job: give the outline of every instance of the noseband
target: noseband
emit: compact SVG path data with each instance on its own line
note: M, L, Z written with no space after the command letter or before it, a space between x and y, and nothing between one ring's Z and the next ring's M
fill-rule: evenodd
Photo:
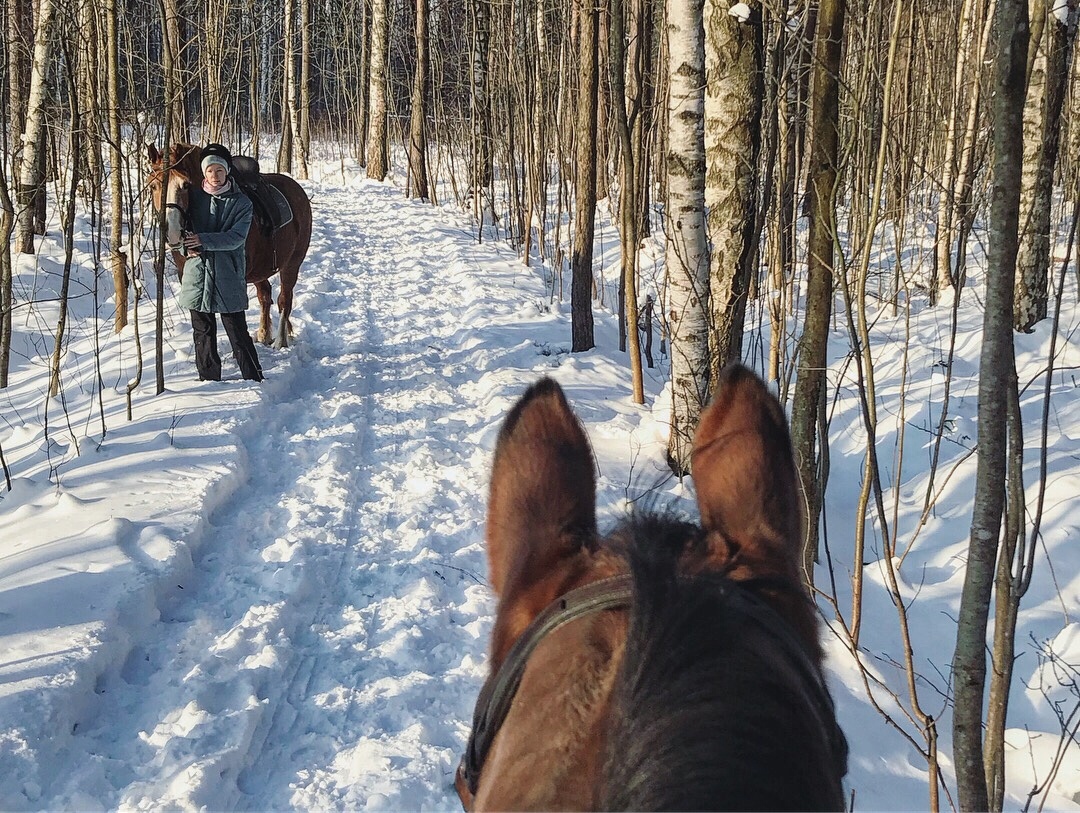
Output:
M506 718L525 670L528 658L545 636L572 621L591 613L628 607L632 600L632 578L630 574L624 574L579 587L558 598L539 614L516 641L498 670L490 675L483 686L477 700L471 733L461 764L461 771L471 794L477 793L480 773L494 739Z

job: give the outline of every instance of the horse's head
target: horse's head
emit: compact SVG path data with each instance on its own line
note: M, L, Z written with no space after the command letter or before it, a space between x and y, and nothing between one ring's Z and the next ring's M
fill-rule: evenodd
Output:
M198 147L187 144L172 144L169 159L152 144L147 144L147 152L150 168L147 184L155 212L165 206L166 230L166 240L178 258L177 264L182 265L182 254L179 250L183 230L188 227L189 190L192 184L200 182Z
M784 412L760 379L739 365L726 368L695 437L693 466L701 526L656 516L634 519L604 539L596 532L595 465L586 435L558 385L547 379L532 387L513 408L500 431L494 457L486 535L491 582L499 600L491 644L491 676L479 699L472 738L455 785L467 809L587 809L617 804L702 809L716 807L841 807L846 751L823 680L815 613L800 574L802 534L801 501Z

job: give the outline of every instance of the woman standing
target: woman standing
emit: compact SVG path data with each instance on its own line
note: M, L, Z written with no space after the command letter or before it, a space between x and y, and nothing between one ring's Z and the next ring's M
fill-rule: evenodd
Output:
M261 382L263 375L255 347L247 328L245 312L248 306L246 275L246 241L252 218L252 203L229 176L232 158L228 150L220 144L210 144L201 151L202 185L192 185L189 195L189 214L192 230L183 236L186 257L179 301L180 305L190 310L194 337L195 358L200 380L221 380L221 360L218 352L215 314L219 314L243 378Z

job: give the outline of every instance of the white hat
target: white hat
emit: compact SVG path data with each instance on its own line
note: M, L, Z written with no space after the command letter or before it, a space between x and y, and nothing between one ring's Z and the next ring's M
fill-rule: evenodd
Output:
M210 165L218 164L224 167L228 173L230 169L229 162L222 156L210 154L203 158L201 164L201 168L204 174Z

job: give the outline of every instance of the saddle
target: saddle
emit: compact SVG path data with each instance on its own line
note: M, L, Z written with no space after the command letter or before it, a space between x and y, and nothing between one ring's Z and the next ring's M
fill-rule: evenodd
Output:
M284 194L261 173L256 159L247 156L237 155L232 158L232 177L240 188L252 200L254 220L268 236L293 220L293 212Z

